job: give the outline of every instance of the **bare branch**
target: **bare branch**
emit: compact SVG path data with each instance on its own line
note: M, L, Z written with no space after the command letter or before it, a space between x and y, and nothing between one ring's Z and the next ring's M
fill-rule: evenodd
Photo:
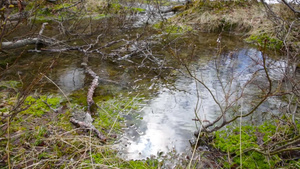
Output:
M282 0L283 3L291 10L295 13L299 15L299 17L300 17L299 13L300 15L300 11L299 11L294 8L288 3L287 4L286 0Z

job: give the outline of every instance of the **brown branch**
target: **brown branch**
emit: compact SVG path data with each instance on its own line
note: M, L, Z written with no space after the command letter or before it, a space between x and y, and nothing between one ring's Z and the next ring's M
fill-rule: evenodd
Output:
M300 147L293 147L289 148L283 149L271 151L266 151L266 152L262 150L257 148L252 148L246 149L243 151L243 155L244 154L251 151L255 151L266 156L279 154L283 152L292 151L296 151L300 150ZM240 155L241 154L237 154L236 157Z
M91 113L90 110L91 106L94 104L93 97L94 92L99 83L99 78L95 72L90 69L90 68L86 66L86 71L93 77L93 81L92 81L91 85L88 90L87 99L88 109L89 113Z
M282 149L280 150L271 152L270 155L275 155L283 152L292 151L299 151L300 149L300 147L293 147L291 148Z
M106 137L97 129L96 129L92 123L93 120L91 116L91 111L90 109L93 104L95 104L93 99L93 95L95 90L99 83L99 78L95 72L88 67L86 63L84 64L83 64L86 70L93 78L93 80L90 87L89 87L87 96L88 112L86 113L85 114L84 120L78 120L73 117L70 120L73 124L79 127L93 131L102 142L104 142L106 141Z
M71 118L70 121L71 122L78 127L82 127L81 128L90 130L94 132L101 141L102 142L106 142L106 137L97 129L90 123L83 122L75 119L76 118Z
M277 148L271 152L271 153L280 151L289 146L300 142L300 135L296 137L287 141L284 142L288 142L287 143ZM273 144L272 146L274 146Z
M287 0L282 0L283 3L291 10L295 13L300 14L300 11L297 10L293 8L290 4L285 1Z

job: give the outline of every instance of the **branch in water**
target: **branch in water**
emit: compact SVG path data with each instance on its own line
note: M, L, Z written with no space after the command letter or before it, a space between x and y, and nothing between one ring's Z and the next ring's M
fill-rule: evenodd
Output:
M52 41L44 39L38 38L28 38L26 39L18 40L14 42L10 41L11 42L2 42L2 49L6 50L9 49L13 49L22 47L28 45L32 45L38 43L49 45L53 43Z

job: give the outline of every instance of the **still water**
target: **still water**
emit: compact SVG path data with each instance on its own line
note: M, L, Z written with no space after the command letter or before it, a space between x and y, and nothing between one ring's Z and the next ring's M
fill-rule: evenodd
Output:
M144 159L158 153L174 150L180 153L192 151L188 141L194 138L193 133L199 128L199 122L193 121L197 115L201 120L214 121L220 114L220 109L211 95L212 93L222 106L226 106L227 102L234 103L237 111L247 112L252 108L244 106L258 98L260 87L268 84L262 64L262 52L244 43L241 37L230 35L223 35L219 44L217 40L221 35L195 32L173 40L166 39L179 56L186 57L194 56L188 66L192 74L209 88L210 93L205 87L190 76L178 60L165 65L175 68L164 73L158 73L148 68L129 62L113 62L116 60L105 59L101 56L94 54L90 56L88 64L101 78L117 81L120 85L100 83L99 89L95 94L102 95L101 87L107 85L106 89L117 96L119 92L129 92L148 93L154 91L150 98L138 113L140 119L135 119L127 123L127 128L124 129L124 134L120 140L120 156L126 159ZM20 75L30 82L43 65L50 65L53 57L57 57L54 65L55 69L48 70L49 77L67 94L81 90L86 89L91 80L86 74L81 66L83 55L75 52L62 53L64 54L38 53L29 53L17 64L4 74L7 80L18 79ZM266 58L271 79L275 81L282 79L286 66L285 61L272 59L273 54L268 54ZM116 37L126 39L135 38L138 33L143 34L142 29L133 30L121 28L123 29L111 29L116 32L108 32L105 41L114 41ZM279 101L277 97L272 97L260 106L258 112L270 112L275 113L279 106ZM151 48L152 55L162 60L166 57L174 59L162 44ZM264 116L254 116L246 119L248 123L258 124L264 121ZM60 91L51 83L45 82L43 90L47 92ZM147 12L140 17L132 27L139 27L144 24L147 17ZM160 79L157 74L166 77L172 73L172 82L166 82ZM161 41L164 35L153 35L151 39ZM113 27L113 22L108 19L106 22ZM235 101L242 93L243 99ZM143 86L137 90L136 86ZM136 63L141 63L136 60L132 59ZM154 66L151 62L148 67ZM145 59L141 57L139 61ZM153 79L157 79L155 84ZM251 81L251 85L247 84Z
M122 140L121 156L127 159L142 159L175 150L180 153L187 153L191 151L189 140L194 138L193 134L199 127L199 122L192 121L198 116L201 120L213 122L219 115L221 111L208 90L202 85L185 73L186 72L178 75L174 85L175 90L171 90L167 87L161 86L157 95L151 99L147 105L146 104L140 112L143 119L138 123L125 129L125 135ZM220 104L225 108L228 103L238 107L238 111L248 112L252 108L244 105L250 105L255 100L259 98L259 88L265 85L259 85L268 83L266 79L262 64L262 52L257 49L247 46L237 45L231 52L225 52L218 56L208 52L209 60L205 59L204 49L200 50L198 54L198 59L189 67L195 77L203 82L209 89ZM263 103L254 115L248 118L244 118L246 123L255 125L260 124L271 114L261 116L260 112L271 112L276 114L279 107L280 100L276 97L271 97ZM275 61L267 57L267 62L271 79L275 81L282 78L285 68L285 62L280 60ZM242 95L242 99L235 100ZM230 37L226 41L230 42ZM226 101L225 96L229 96Z

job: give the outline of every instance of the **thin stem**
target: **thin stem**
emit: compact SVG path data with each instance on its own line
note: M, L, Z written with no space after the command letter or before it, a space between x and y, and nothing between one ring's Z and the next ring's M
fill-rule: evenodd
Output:
M7 147L6 145L7 158L8 168L11 169L10 156L10 117L8 117L8 121L7 134L8 134L7 139Z
M241 115L240 122L240 168L242 169L242 118L243 112L242 114L243 110L242 112L243 108L243 99L242 101L240 111L240 117Z
M44 74L42 72L41 75L42 75L57 87L62 93L67 100L70 106L71 106L70 100L68 98L61 88L53 81L48 77Z

